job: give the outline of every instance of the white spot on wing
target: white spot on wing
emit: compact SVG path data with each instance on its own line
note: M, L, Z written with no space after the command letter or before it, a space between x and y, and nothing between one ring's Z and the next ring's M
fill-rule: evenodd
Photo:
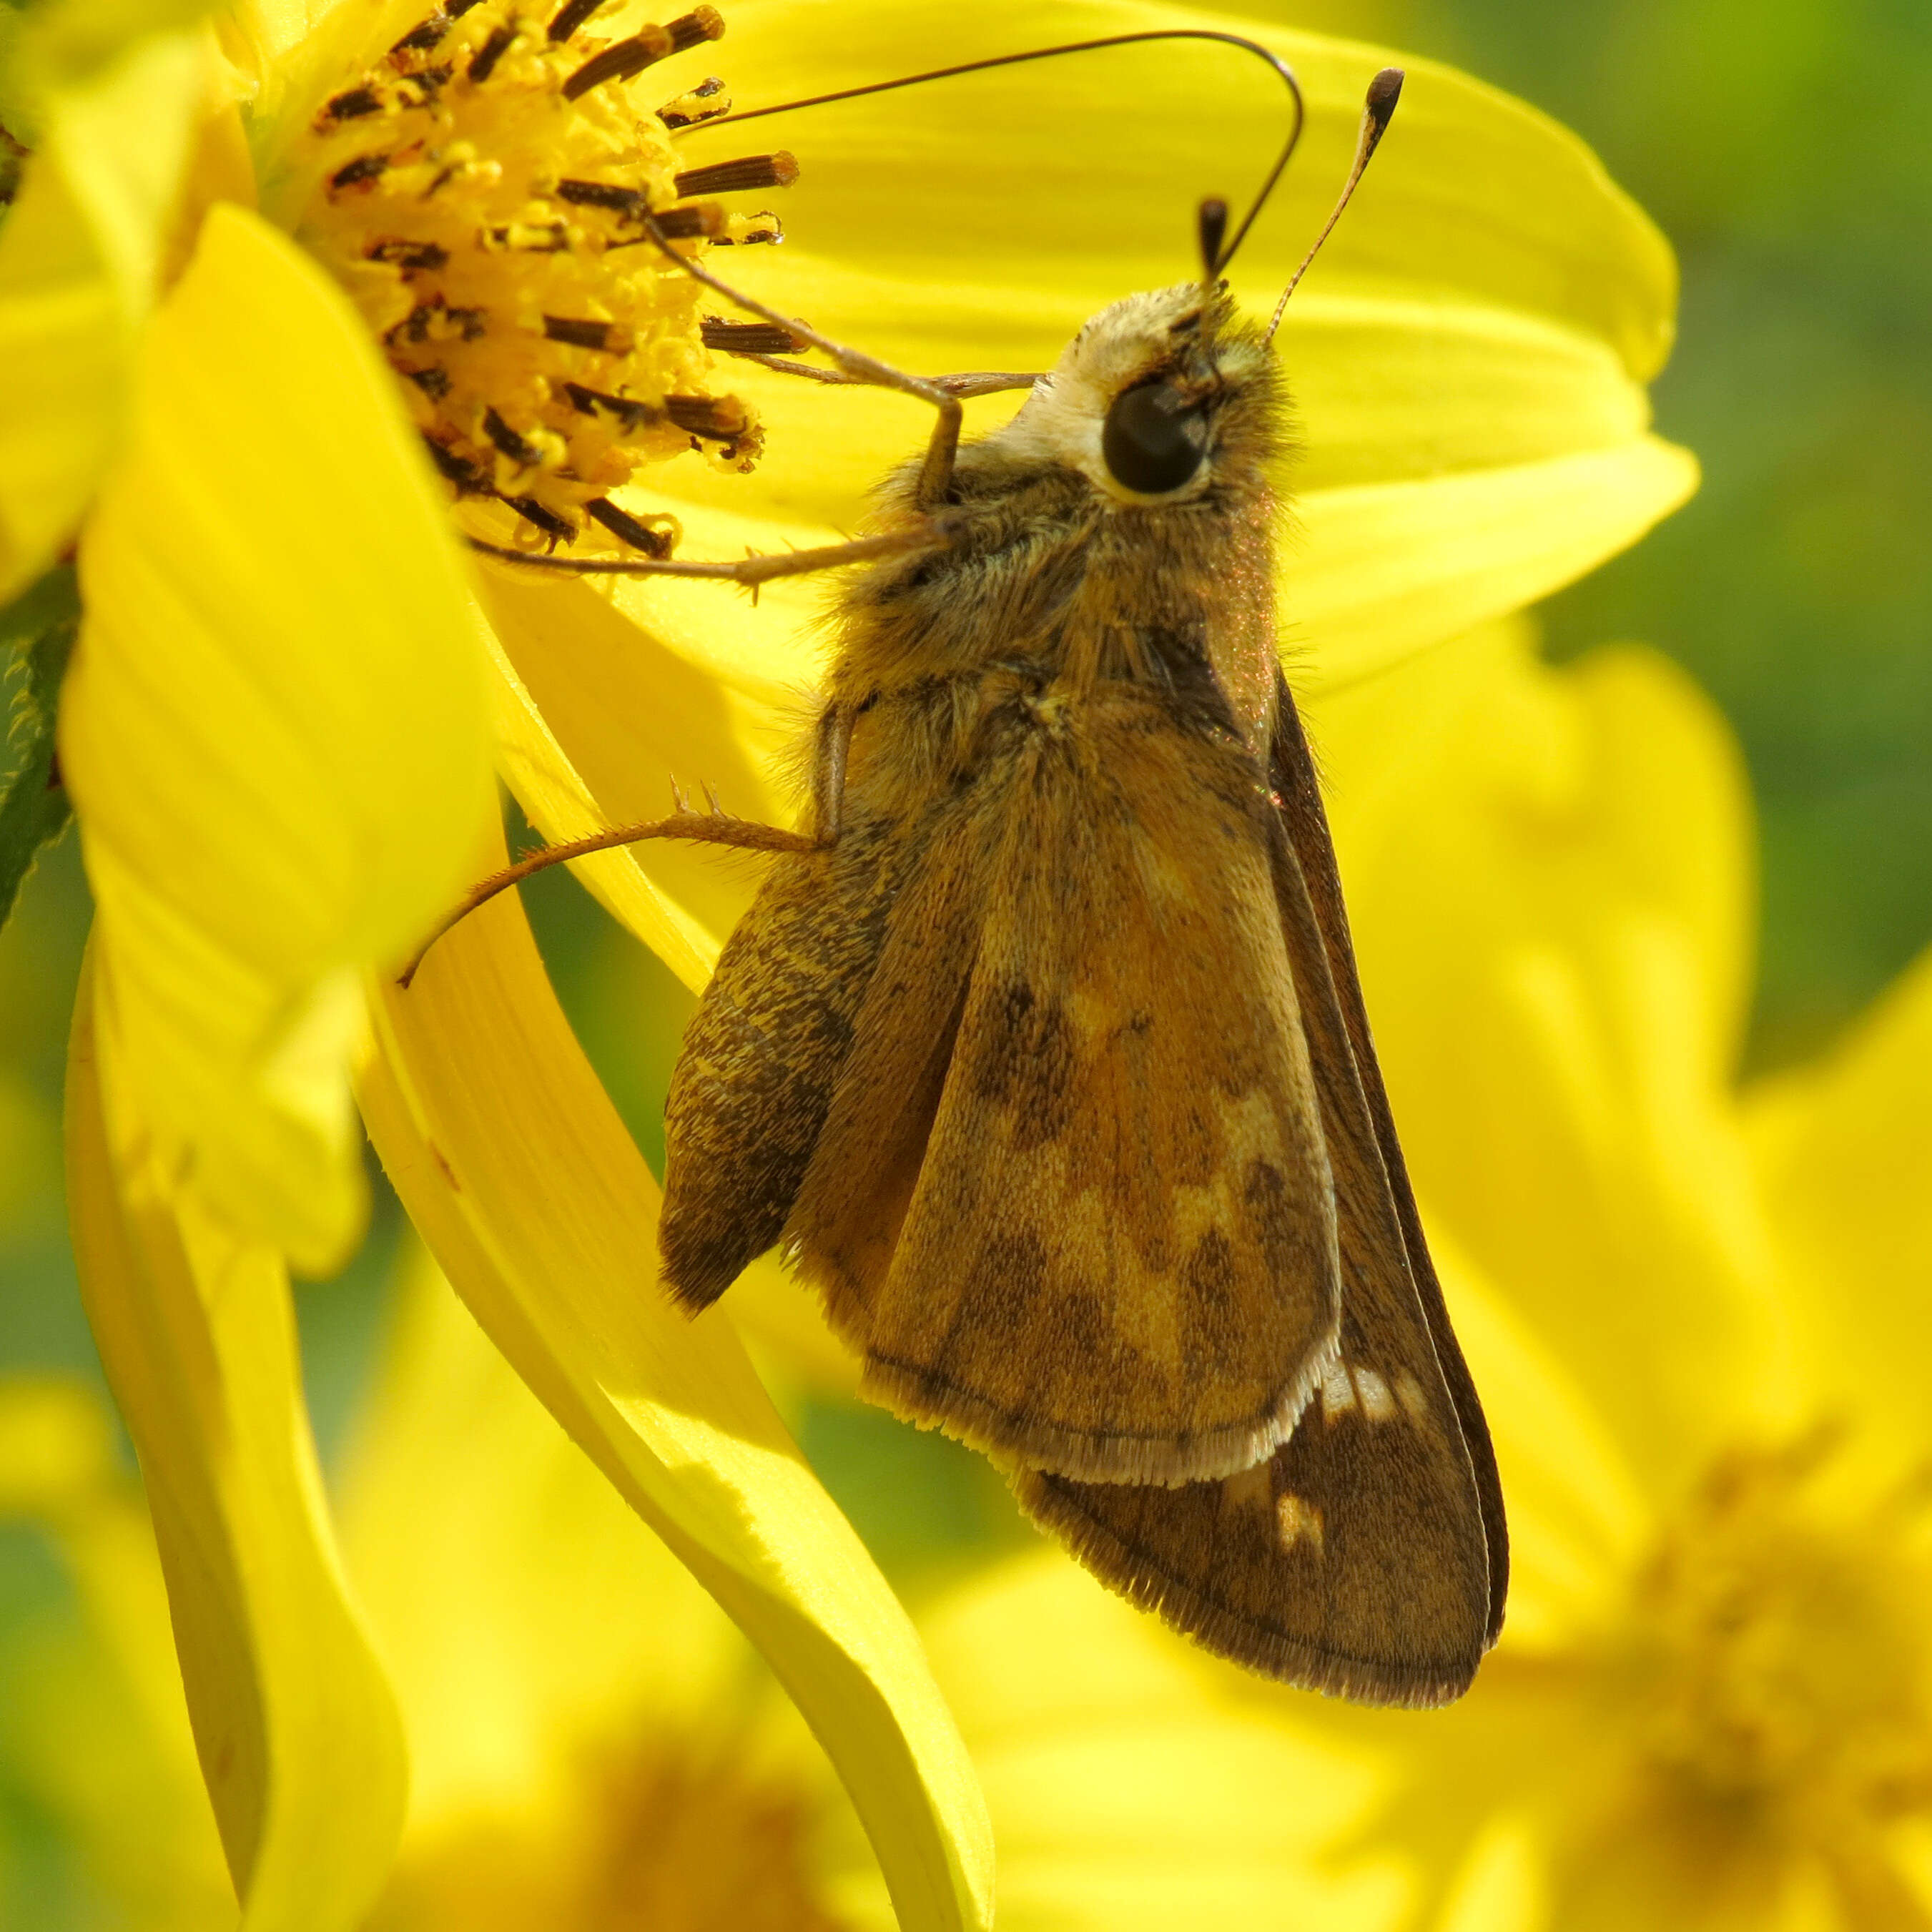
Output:
M1396 1401L1384 1380L1379 1373L1372 1369L1360 1368L1353 1370L1354 1383L1366 1418L1372 1424L1381 1424L1396 1414Z
M1346 1366L1338 1360L1325 1374L1321 1385L1320 1396L1324 1422L1331 1422L1355 1406L1355 1392Z
M1277 1499L1276 1506L1280 1546L1284 1551L1293 1550L1299 1541L1310 1543L1318 1556L1323 1552L1324 1527L1321 1509L1299 1496L1286 1492Z
M1399 1370L1395 1378L1395 1394L1408 1418L1418 1427L1427 1426L1432 1420L1426 1394L1415 1376L1408 1369Z

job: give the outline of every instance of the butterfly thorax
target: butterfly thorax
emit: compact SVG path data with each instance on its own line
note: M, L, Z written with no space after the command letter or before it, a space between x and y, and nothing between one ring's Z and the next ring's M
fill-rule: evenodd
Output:
M852 788L877 811L930 796L934 783L966 778L1016 716L1042 724L1127 682L1168 702L1183 727L1236 734L1260 758L1272 730L1275 677L1273 575L1276 500L1269 475L1286 443L1280 386L1272 355L1218 296L1204 310L1198 286L1186 285L1118 303L1089 323L1008 425L962 449L946 518L952 538L946 549L875 567L851 585L838 614L839 642L826 696L856 717ZM1203 459L1182 488L1154 494L1126 490L1108 470L1102 434L1108 407L1126 389L1167 384L1198 415ZM911 515L910 470L887 484L886 517Z

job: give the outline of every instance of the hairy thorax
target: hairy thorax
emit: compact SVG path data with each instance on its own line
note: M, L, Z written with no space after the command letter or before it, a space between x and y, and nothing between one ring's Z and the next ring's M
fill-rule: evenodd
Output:
M1124 680L1172 702L1178 722L1237 733L1258 756L1271 731L1276 658L1272 609L1272 498L1258 477L1232 479L1184 503L1138 506L1108 502L1072 470L1018 465L991 441L962 452L948 549L876 567L853 584L840 615L841 649L828 680L827 700L855 718L846 796L855 815L896 817L949 783L968 780L1018 731L1042 728Z

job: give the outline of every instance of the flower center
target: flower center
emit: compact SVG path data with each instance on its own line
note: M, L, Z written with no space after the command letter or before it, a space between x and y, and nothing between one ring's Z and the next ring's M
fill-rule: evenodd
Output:
M1878 1836L1900 1819L1932 1813L1932 1686L1924 1632L1924 1573L1914 1549L1923 1520L1923 1498L1916 1491L1862 1513L1827 1505L1818 1493L1829 1448L1822 1437L1778 1451L1735 1452L1719 1462L1636 1586L1626 1642L1609 1676L1614 1699L1630 1724L1657 1814L1716 1858L1754 1846L1759 1858L1774 1844L1822 1856L1826 1870L1855 1896L1867 1897L1882 1858Z
M408 1852L370 1923L375 1932L842 1932L809 1875L806 1846L812 1810L804 1795L782 1783L747 1776L731 1741L658 1736L609 1758L580 1763L547 1802L476 1820Z
M693 450L726 468L749 469L762 442L754 412L736 396L712 392L712 349L772 351L794 346L769 328L700 317L700 286L668 258L658 236L682 254L782 237L776 215L730 212L710 195L788 184L798 170L783 152L682 170L670 132L730 111L722 81L709 77L650 113L635 110L626 86L651 67L722 34L723 22L710 6L613 41L584 32L601 0L565 0L547 21L528 16L514 0L447 0L316 113L299 164L313 182L296 234L345 286L400 376L433 460L460 496L515 516L515 536L526 545L593 537L662 557L676 542L675 519L612 500L642 465Z

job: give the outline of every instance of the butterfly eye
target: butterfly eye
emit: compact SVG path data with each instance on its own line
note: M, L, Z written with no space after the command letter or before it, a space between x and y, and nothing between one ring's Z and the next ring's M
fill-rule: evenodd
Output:
M1112 476L1126 488L1144 495L1161 494L1180 488L1195 475L1204 455L1208 429L1203 407L1184 398L1171 384L1155 382L1127 389L1114 398L1102 428L1102 456Z

